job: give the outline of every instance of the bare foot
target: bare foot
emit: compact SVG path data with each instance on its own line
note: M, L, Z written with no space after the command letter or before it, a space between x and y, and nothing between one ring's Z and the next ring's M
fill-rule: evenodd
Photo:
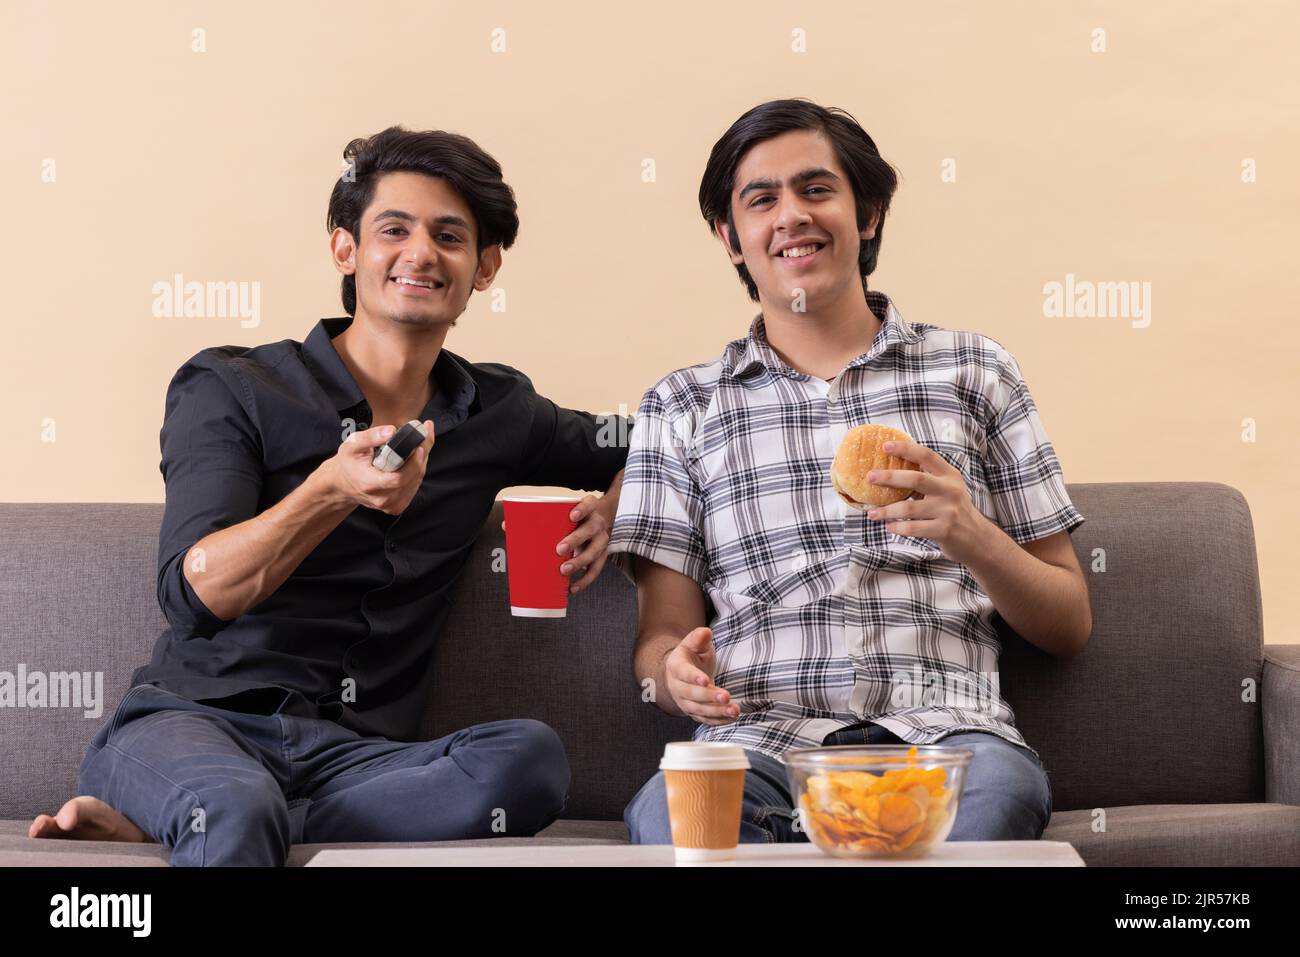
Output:
M29 838L60 838L107 841L148 842L149 838L125 816L101 800L90 796L77 796L66 802L54 817L43 814L37 816L29 828Z

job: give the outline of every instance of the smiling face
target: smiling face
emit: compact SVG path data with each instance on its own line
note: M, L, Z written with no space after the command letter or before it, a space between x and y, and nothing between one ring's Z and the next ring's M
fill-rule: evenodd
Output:
M744 264L756 284L764 313L791 311L799 290L803 291L805 312L815 312L846 297L861 296L862 283L858 262L861 241L874 238L879 214L873 210L867 228L859 231L852 186L837 159L831 142L817 130L794 130L757 143L744 155L736 170L731 196L734 237L728 248L733 264ZM727 224L715 223L715 232L727 246Z
M501 265L500 247L493 245L478 253L475 219L463 197L442 178L409 172L393 172L379 176L370 203L361 216L356 237L340 227L330 237L334 261L341 273L355 275L357 292L356 318L385 319L397 324L430 328L453 323L464 311L472 290L486 290Z

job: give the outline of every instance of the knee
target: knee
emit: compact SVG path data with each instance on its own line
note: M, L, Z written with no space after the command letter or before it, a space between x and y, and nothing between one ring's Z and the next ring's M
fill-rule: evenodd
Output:
M1034 757L1018 747L1012 747L998 764L998 773L1004 783L1003 788L1008 798L1016 803L1037 811L1045 827L1052 814L1052 795L1046 772Z
M531 719L522 719L517 724L517 732L520 737L519 753L521 762L540 789L538 797L556 804L561 809L567 797L571 779L571 772L563 742L555 730L543 722Z
M630 842L636 844L650 844L671 843L671 831L667 809L665 774L658 772L643 785L625 808L624 822L628 829Z
M987 840L1038 839L1050 820L1052 811L1052 795L1045 771L1034 757L1019 747L1008 744L980 749L972 761L962 799L981 819L990 836L972 838Z
M544 722L533 719L519 719L512 722L512 728L519 742L519 751L533 761L562 768L566 774L568 770L567 758L562 741L557 732Z
M571 773L563 743L558 734L548 724L532 719L519 719L505 723L513 741L507 759L501 763L498 776L500 786L489 797L496 803L486 810L490 818L495 819L508 814L511 819L508 830L498 829L499 833L530 836L556 820L564 810L567 803L571 781Z

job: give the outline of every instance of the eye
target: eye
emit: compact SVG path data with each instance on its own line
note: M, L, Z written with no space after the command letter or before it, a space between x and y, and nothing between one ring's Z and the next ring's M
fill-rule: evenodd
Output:
M832 191L827 187L819 185L815 185L804 190L805 194L811 194L828 193ZM750 208L757 207L765 200L774 199L769 194L755 198L751 203Z
M444 237L455 243L461 242L460 238L454 234L445 232L438 235L440 239Z
M398 227L394 226L387 229L383 230L383 234L387 234L395 230L403 232L405 231L402 227Z

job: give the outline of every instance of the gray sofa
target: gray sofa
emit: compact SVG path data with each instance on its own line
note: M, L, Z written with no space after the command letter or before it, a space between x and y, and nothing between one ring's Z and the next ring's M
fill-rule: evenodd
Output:
M1263 645L1257 566L1250 510L1237 490L1213 483L1072 484L1069 493L1088 521L1072 537L1093 594L1094 634L1082 655L1059 661L1005 632L1000 681L1025 736L1040 752L1054 784L1055 813L1044 838L1071 842L1089 865L1297 865L1300 854L1300 646ZM86 744L123 694L133 669L145 661L165 624L155 600L157 534L161 504L0 504L0 670L103 671L104 711L94 719L72 708L0 707L0 864L165 865L169 853L159 845L32 840L25 833L34 814L53 811L72 793ZM492 718L531 717L550 723L565 741L574 778L566 816L535 838L501 838L492 843L626 842L623 806L655 767L665 741L689 738L693 725L643 703L629 664L636 622L634 587L610 564L594 587L574 599L567 620L514 619L509 616L505 576L492 570L492 550L503 545L499 507L487 523L460 584L454 612L437 648L437 678L423 732L428 738ZM325 845L297 845L288 863L301 865ZM1104 549L1104 572L1092 568Z

